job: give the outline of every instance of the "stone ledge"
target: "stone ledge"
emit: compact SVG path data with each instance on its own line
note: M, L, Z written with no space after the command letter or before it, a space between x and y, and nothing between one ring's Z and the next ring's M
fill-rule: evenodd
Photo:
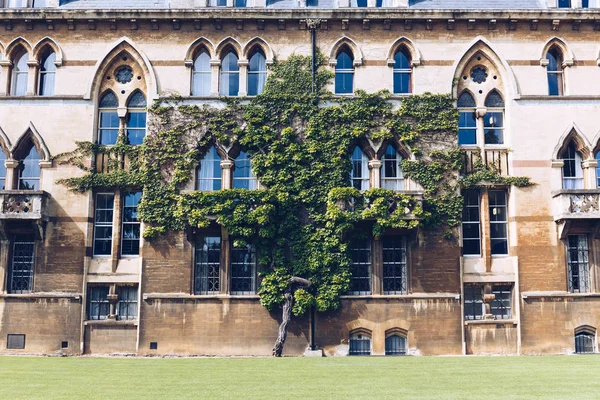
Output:
M512 319L503 319L497 320L494 319L490 320L465 320L464 323L465 326L476 325L510 325L517 326L518 324L516 320Z
M536 292L532 291L533 292L522 292L520 296L524 299L531 298L600 298L600 293L572 293L560 291L540 291Z
M257 295L233 295L227 294L205 295L194 295L183 293L144 293L143 296L143 300L176 300L180 299L199 300L221 299L258 300L261 298Z
M88 320L84 321L84 325L87 326L116 326L114 327L123 326L138 326L138 320L113 320L107 319L105 320Z
M352 300L357 299L379 300L382 299L384 300L389 299L403 300L424 299L449 299L460 300L460 294L446 293L412 293L414 294L400 295L344 295L340 296L340 299Z
M16 294L6 293L0 293L0 298L6 298L29 299L52 298L71 298L77 300L81 300L81 293L56 292L35 292L33 293Z

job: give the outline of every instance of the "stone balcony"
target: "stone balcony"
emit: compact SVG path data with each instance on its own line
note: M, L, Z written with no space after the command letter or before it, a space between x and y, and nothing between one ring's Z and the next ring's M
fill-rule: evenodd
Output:
M0 220L28 220L32 221L39 220L48 220L47 201L48 193L41 190L4 190L0 192Z
M503 176L510 176L509 165L509 149L491 148L487 148L483 150L477 147L472 148L464 147L463 160L463 168L460 175L467 175L475 172L482 166L497 172Z
M421 219L414 214L415 209L422 209L423 201L423 191L404 190L395 192L398 195L387 199L375 196L370 199L364 197L345 199L341 199L336 202L341 211L346 212L362 211L364 212L377 207L376 203L381 200L387 202L386 207L388 212L391 214L397 211L399 207L404 207L403 211L404 215L402 219L409 220ZM408 195L408 201L404 201Z
M569 220L600 219L600 189L565 189L552 192L552 205L554 221Z

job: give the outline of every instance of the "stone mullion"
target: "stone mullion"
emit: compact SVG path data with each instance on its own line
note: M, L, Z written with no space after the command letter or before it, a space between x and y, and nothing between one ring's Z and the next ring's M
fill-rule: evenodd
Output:
M26 95L31 96L37 93L36 87L37 77L37 72L39 68L39 62L35 60L27 60L28 70L28 75Z
M10 241L6 240L3 238L0 242L0 293L8 293L8 270L10 263L9 257L10 247Z
M221 63L218 59L216 60L210 60L211 74L211 86L210 95L213 96L218 96L219 94L219 87L220 67Z
M381 236L375 236L373 241L372 256L372 282L371 286L372 294L377 295L383 294L383 271L382 254L383 250Z
M371 188L381 188L381 172L382 162L379 160L369 160L368 165L370 170L370 174Z
M487 189L482 189L481 194L480 200L481 208L480 212L481 226L481 251L485 264L486 272L491 274L491 231L489 211L489 198Z
M596 172L596 168L598 164L598 160L587 160L582 162L583 176L584 181L583 186L585 188L593 189L597 188Z
M248 61L246 60L240 60L238 61L239 73L239 87L238 96L240 97L244 97L248 95L247 93L248 77Z
M9 77L12 73L12 69L13 63L9 60L0 60L0 96L4 96L9 94Z
M6 172L5 183L5 189L8 190L18 189L18 171L17 169L19 165L19 161L10 159L5 161Z
M220 274L220 294L230 294L230 268L231 248L230 244L229 235L227 229L221 226L221 251Z
M113 222L112 248L111 257L111 269L113 273L116 272L117 267L121 249L122 213L123 209L122 204L123 203L120 189L116 189L114 199Z

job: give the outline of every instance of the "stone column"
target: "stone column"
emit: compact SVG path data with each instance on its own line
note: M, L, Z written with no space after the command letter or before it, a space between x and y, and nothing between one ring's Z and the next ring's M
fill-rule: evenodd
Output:
M111 269L113 273L116 272L117 269L121 246L122 214L122 201L121 192L118 188L115 192L114 200L113 219L112 240L111 263Z
M381 188L381 172L382 162L379 160L369 160L368 164L370 171L370 176L371 188Z
M380 236L375 236L373 241L372 256L372 286L371 290L373 295L379 295L383 294L383 276L382 247L382 242Z
M481 150L481 159L483 163L485 160L485 152L484 148L485 146L484 123L484 117L487 112L487 108L483 107L478 107L476 110L476 134L477 144Z
M244 97L248 95L247 90L247 80L248 64L248 60L241 60L241 58L238 62L239 70L239 89L238 96L240 97Z
M219 294L230 294L230 256L231 248L228 231L225 227L221 227L221 252L220 275L220 287Z
M9 60L0 60L0 96L5 96L9 94L9 89L8 85L9 81L9 77L11 73L12 62Z
M37 72L39 68L39 62L35 60L27 60L28 70L28 75L27 88L26 95L33 95L37 94Z
M230 160L221 160L220 164L222 171L222 188L225 189L231 189L232 187L232 169L234 165L234 162Z
M480 205L481 209L480 216L481 221L480 225L481 235L481 252L483 260L485 264L486 272L491 274L491 238L490 231L489 200L488 193L487 189L482 189L480 196Z
M598 160L584 160L582 164L584 183L584 188L588 188L593 189L597 187L596 167L598 166Z
M219 94L219 81L220 69L221 61L217 59L214 59L210 61L211 71L211 90L210 95L213 96L218 96Z
M7 190L18 189L18 173L17 169L19 165L19 160L6 159L5 162L6 172L5 185L5 189Z
M551 165L552 168L550 180L552 182L558 182L551 188L554 190L559 190L563 188L562 183L562 169L564 165L564 160L560 159L556 160L552 160Z

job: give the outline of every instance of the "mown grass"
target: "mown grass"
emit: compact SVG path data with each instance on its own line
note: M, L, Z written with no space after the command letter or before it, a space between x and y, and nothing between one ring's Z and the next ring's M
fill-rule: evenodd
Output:
M0 357L0 400L32 399L48 400L57 399L210 399L225 398L248 399L305 399L309 398L332 399L404 399L408 398L433 399L600 399L600 356L584 356L506 357L349 357L327 358L178 358L170 359L148 358L67 358L27 357Z

